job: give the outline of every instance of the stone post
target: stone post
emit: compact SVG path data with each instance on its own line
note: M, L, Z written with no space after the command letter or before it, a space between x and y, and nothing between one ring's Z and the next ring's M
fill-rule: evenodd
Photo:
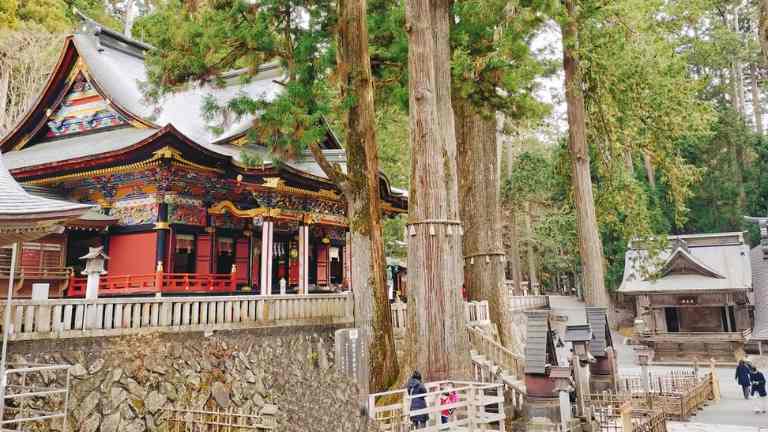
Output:
M560 411L560 419L563 432L568 430L568 425L572 417L571 406L569 394L573 389L571 376L566 377L568 378L556 378L555 389L558 395ZM568 369L567 367L562 369Z
M644 392L647 394L650 392L649 371L648 369L649 363L652 359L654 354L652 350L644 346L640 346L635 348L636 359L637 363L641 366L641 384Z

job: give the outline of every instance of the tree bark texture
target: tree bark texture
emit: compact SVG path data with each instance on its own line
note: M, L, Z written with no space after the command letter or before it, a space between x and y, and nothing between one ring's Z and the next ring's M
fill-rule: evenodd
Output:
M532 241L533 237L532 218L532 206L530 202L525 202L525 228L528 239L526 247L528 272L529 291L535 295L540 295L540 286L538 278L537 265L537 260Z
M656 181L655 168L653 164L653 161L650 154L646 152L643 152L643 161L648 182L652 190L655 190L656 186Z
M517 225L518 223L518 213L517 209L513 208L510 211L509 233L510 235L510 250L508 253L511 264L511 273L515 288L515 295L523 295L522 281L523 283L520 249L519 234Z
M763 64L768 66L768 0L759 0L758 32L759 44L760 45L763 59Z
M568 144L572 167L572 181L574 190L580 253L584 280L585 299L588 305L595 306L609 307L609 298L605 284L602 245L598 228L590 172L590 159L586 139L586 124L584 100L576 55L576 51L573 46L578 41L578 31L575 7L575 0L565 0L569 20L563 25L563 47L567 114L569 129Z
M513 205L509 213L509 223L510 249L508 252L509 259L511 263L511 273L515 286L515 295L523 295L522 284L522 273L518 227L518 211ZM514 140L510 139L506 148L507 176L511 176L513 172L513 168L515 159L514 150Z
M352 277L354 282L355 326L363 330L364 359L370 369L369 383L371 392L383 391L397 379L398 367L385 274L386 266L383 244L382 215L380 198L378 148L374 131L375 120L373 87L368 48L368 33L366 17L366 0L340 0L338 4L339 12L338 45L338 65L342 96L350 96L355 103L348 111L346 117L347 134L346 143L348 170L346 187L342 188L347 198L352 247L355 253L351 261Z
M409 344L413 352L414 363L426 380L467 379L470 375L469 341L464 317L461 290L463 282L461 224L459 220L455 133L450 91L449 0L407 0L406 5L406 28L409 40L409 103L410 139L412 151L408 230Z
M759 75L756 67L753 63L750 67L751 77L751 84L752 106L756 133L759 135L763 135L763 114L761 102L761 94L759 85L760 83Z
M463 245L465 281L466 291L470 300L480 301L484 300L488 301L490 318L498 327L501 344L511 345L512 341L510 335L512 323L509 316L508 297L504 281L505 256L501 234L500 192L498 176L499 160L495 116L485 118L479 114L469 101L453 97L458 155L457 162L458 167L460 214L464 230Z

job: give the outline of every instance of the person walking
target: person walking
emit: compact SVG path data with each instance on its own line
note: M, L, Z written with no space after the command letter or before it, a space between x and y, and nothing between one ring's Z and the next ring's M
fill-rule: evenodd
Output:
M758 395L759 397L755 404L755 413L766 413L766 402L768 401L766 398L767 395L766 390L766 381L762 372L758 371L756 367L751 366L750 375L751 380L752 396Z
M459 397L455 390L449 387L442 394L440 400L440 404L441 406L454 404L459 401ZM454 408L449 409L443 409L441 412L441 424L448 424L450 417L454 413Z
M410 411L422 410L427 407L425 396L418 397L417 395L423 395L428 392L422 382L422 378L419 371L414 371L406 386L407 391L410 398ZM420 429L425 427L429 418L428 414L411 415L409 418L414 429Z
M743 393L744 398L748 400L750 397L751 377L750 368L743 359L740 360L736 369L735 378L738 384L742 387Z

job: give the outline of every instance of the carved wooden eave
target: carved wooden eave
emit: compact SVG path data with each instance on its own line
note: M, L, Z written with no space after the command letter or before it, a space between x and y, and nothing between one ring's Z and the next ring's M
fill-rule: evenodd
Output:
M208 213L212 215L219 215L230 214L236 217L241 218L251 219L260 217L269 219L299 222L306 225L316 224L331 225L346 228L348 225L344 217L311 212L304 212L293 210L276 208L260 207L248 209L241 209L237 205L230 201L223 201L213 205L208 209Z
M679 247L675 250L662 267L659 273L661 277L676 274L696 274L707 277L721 279L725 279L725 276L716 271L697 259L684 249Z

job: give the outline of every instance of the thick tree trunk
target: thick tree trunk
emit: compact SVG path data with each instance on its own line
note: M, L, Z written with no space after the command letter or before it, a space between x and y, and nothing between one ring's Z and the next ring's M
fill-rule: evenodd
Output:
M464 228L463 247L466 291L470 300L488 300L491 321L498 325L500 342L509 346L514 342L510 336L512 323L509 316L508 297L504 282L504 255L501 233L500 194L498 177L499 155L497 147L496 117L483 118L468 101L454 97L453 102L454 108L458 156L459 195L461 220Z
M510 240L510 248L508 254L511 265L511 276L515 284L515 295L523 295L522 282L522 271L520 253L520 247L518 227L518 210L513 206L510 210L509 230ZM513 168L515 159L514 152L514 140L510 139L506 148L507 176L511 176L513 172Z
M5 63L0 61L0 136L2 136L10 126L11 120L9 119L8 100L8 93L10 81L10 68Z
M534 295L540 295L540 286L538 278L537 265L537 261L535 252L532 241L533 236L532 219L532 206L530 202L525 202L525 224L526 234L529 240L527 243L526 247L528 271L529 291Z
M768 0L759 0L758 34L759 42L763 58L763 64L768 66Z
M355 252L352 261L352 278L354 282L355 326L363 330L364 359L369 367L369 385L372 392L385 390L397 378L398 368L385 275L386 267L383 244L379 179L378 149L375 136L374 97L368 47L368 35L365 0L339 0L338 5L339 10L338 49L341 90L343 96L351 96L355 102L346 115L347 142L348 183L344 190L348 202L352 247Z
M414 359L415 365L427 380L456 379L468 379L470 374L469 342L463 311L461 288L463 282L461 224L459 220L456 157L456 145L450 94L449 0L407 0L406 5L406 28L409 40L409 92L410 140L412 149L408 247L408 297L409 345L415 350Z
M643 161L648 182L652 190L655 190L656 186L656 181L655 170L651 156L647 152L643 152Z
M132 29L135 22L135 13L134 8L136 4L136 0L127 0L125 6L125 11L123 27L123 34L128 37L132 37Z
M522 295L523 291L522 284L523 280L521 259L520 254L520 244L517 223L518 214L517 209L513 208L510 211L510 225L509 229L510 239L510 250L508 253L511 264L511 268L512 278L515 284L515 295Z
M763 113L762 109L759 76L756 65L752 64L750 67L751 77L751 86L752 104L756 134L763 135Z
M574 0L565 0L569 20L563 25L563 45L566 101L569 130L568 144L572 166L572 179L574 191L580 252L584 277L585 299L588 305L608 307L610 302L605 285L602 245L598 229L590 172L590 159L586 139L586 125L584 101L575 48L578 38L578 31Z

